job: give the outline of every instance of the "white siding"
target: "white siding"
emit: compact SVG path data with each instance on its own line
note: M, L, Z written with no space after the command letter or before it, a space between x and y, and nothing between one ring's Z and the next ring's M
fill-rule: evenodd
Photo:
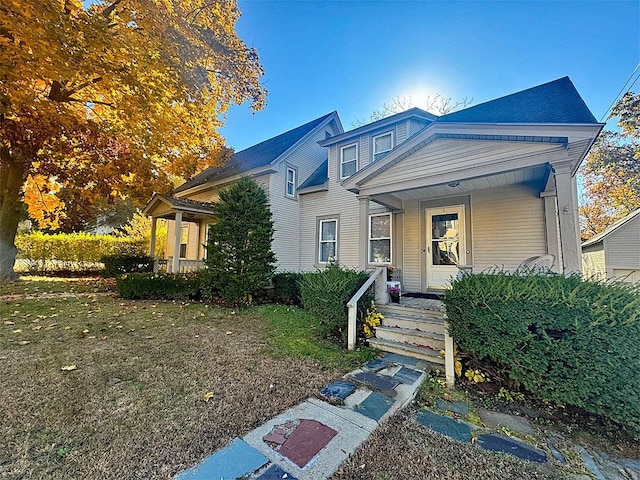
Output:
M583 250L582 256L583 264L583 272L586 278L590 278L592 277L599 280L606 280L605 251L602 243L597 243L597 244L586 247Z
M471 197L472 213L472 241L473 265L476 272L496 266L510 270L515 269L526 258L547 253L544 203L536 191L523 186L511 186L501 188L474 192Z
M635 217L606 236L603 240L606 258L607 269L640 269L640 217Z

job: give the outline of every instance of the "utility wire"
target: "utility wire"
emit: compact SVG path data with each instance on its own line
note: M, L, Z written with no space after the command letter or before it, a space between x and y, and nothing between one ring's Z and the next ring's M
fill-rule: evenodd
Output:
M633 77L640 68L640 61L624 84L619 92L613 100L611 104L602 117L600 121L602 123L606 118L618 99L623 95L623 92L626 93L633 87L640 77L640 74L638 74L633 82L627 87L627 86Z

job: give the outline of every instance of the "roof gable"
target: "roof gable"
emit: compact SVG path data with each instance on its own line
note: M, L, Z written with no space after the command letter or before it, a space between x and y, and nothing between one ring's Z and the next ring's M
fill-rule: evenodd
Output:
M630 213L626 216L606 228L598 234L583 243L581 247L585 247L599 243L603 240L608 236L628 223L635 218L640 216L640 209L636 209Z
M225 165L218 167L210 167L175 189L175 194L197 186L242 174L260 167L264 167L271 164L317 127L333 116L337 116L337 112L334 111L305 124L252 146L234 154Z
M574 85L567 76L559 79L515 93L458 111L439 117L437 123L457 122L464 123L532 123L575 124L597 124L597 121L577 91Z

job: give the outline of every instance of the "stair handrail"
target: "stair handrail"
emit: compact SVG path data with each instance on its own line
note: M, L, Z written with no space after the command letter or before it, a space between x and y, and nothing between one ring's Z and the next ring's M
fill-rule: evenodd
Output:
M375 281L375 302L379 305L384 305L387 303L386 296L387 266L379 267L372 271L367 280L347 303L348 315L348 350L354 350L356 343L357 303Z

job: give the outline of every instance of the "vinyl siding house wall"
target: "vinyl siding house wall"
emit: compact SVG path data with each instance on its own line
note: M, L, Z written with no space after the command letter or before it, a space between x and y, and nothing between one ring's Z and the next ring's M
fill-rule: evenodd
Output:
M583 243L582 248L583 271L586 276L593 277L602 280L619 280L634 283L640 282L640 209L634 211L587 241Z
M386 264L397 268L404 291L423 292L445 288L460 266L478 271L498 266L512 271L527 257L549 253L555 256L554 271L567 273L581 270L582 264L578 230L576 171L602 128L588 109L567 77L440 117L415 108L344 133L336 111L234 155L226 166L205 170L175 191L173 197L155 196L145 210L150 217L185 221L190 213L179 201L210 202L220 191L244 174L254 176L267 190L275 221L274 251L278 257L278 270L307 271L323 267L330 261L363 270ZM199 226L198 241L204 243L203 232L216 215L211 214L193 219ZM170 226L167 251L174 252L172 263L178 269L175 227ZM295 171L296 195L287 195L288 168ZM189 254L203 258L204 250L188 247Z

